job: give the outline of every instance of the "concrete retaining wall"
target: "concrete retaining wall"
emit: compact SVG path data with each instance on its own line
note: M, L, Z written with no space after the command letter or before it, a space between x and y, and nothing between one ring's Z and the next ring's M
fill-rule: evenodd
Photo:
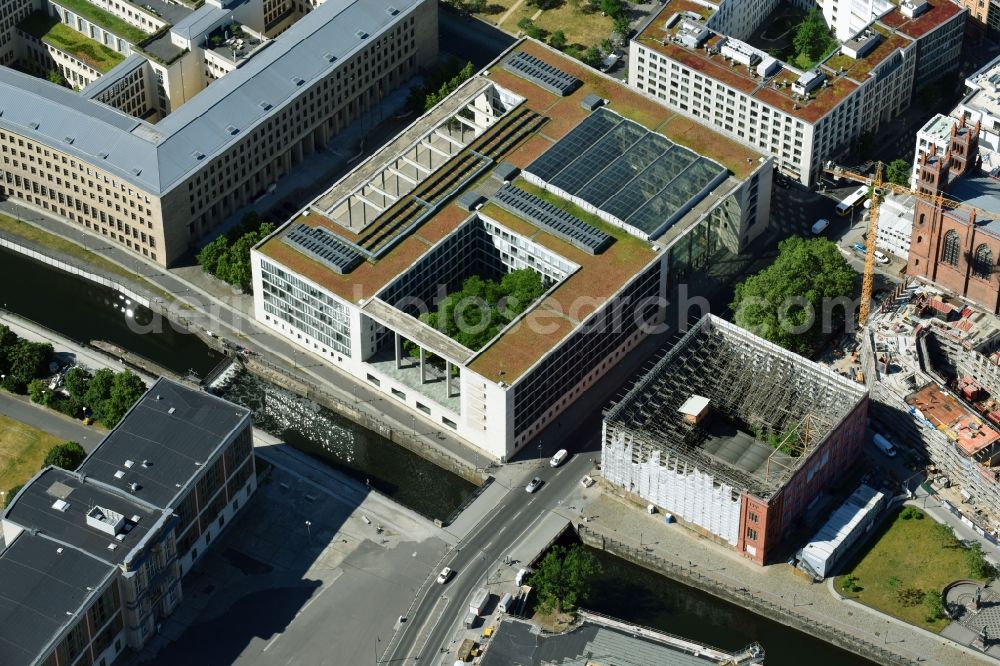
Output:
M5 238L0 237L0 246L16 252L52 266L58 269L112 289L147 308L151 305L149 299L122 285L112 280L85 270L64 261L50 257L40 252Z
M257 357L251 357L245 360L245 367L256 376L317 403L437 465L461 477L478 486L484 482L484 476L477 469L439 448L423 442L405 431L394 429L388 424L362 410L357 406L341 400L311 384L296 378Z

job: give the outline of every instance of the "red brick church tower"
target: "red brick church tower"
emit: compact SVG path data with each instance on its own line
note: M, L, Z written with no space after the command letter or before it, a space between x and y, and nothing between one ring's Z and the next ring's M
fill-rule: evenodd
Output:
M1000 273L996 267L1000 256L1000 233L977 224L975 211L943 207L942 202L918 197L915 204L907 272L910 276L923 278L978 303L995 313L1000 312ZM980 124L968 128L963 117L953 129L945 155L937 155L933 144L929 153L922 156L918 165L917 192L930 196L945 195L950 183L964 176L973 174L979 167L978 143Z

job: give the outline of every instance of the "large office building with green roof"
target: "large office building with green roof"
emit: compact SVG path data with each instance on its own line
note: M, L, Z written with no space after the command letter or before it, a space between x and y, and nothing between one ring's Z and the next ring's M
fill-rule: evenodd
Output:
M646 96L535 41L522 40L420 118L255 247L252 256L255 315L260 323L403 405L433 430L450 431L497 460L508 460L655 329L670 321L668 304L688 282L692 293L728 280L725 274L767 225L773 167L770 159L670 110ZM514 275L536 277L541 287L530 302L490 304Z

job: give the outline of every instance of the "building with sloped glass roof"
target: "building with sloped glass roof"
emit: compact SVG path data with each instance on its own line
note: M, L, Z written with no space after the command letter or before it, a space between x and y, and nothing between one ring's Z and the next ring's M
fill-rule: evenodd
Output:
M700 293L728 280L755 239L767 226L773 168L769 159L538 42L523 39L322 194L251 251L256 320L310 353L405 406L427 431L450 431L495 460L506 460L530 444L544 428L653 331L669 320L667 303L679 293ZM500 281L514 270L532 270L544 288L540 298L517 308L494 329L480 319L462 329L467 302L451 309L446 298L471 278ZM430 312L456 317L457 334L450 325L433 324ZM471 333L480 324L491 338L484 342Z

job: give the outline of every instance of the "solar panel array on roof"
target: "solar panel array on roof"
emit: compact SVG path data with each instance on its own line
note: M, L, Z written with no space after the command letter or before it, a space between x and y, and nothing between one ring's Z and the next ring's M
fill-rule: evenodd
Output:
M501 66L510 72L528 79L549 91L562 96L566 96L578 88L582 84L581 80L534 56L523 52L516 52Z
M614 240L612 236L591 226L573 215L542 199L511 185L506 185L498 189L492 200L509 211L526 219L590 254L598 254L608 247Z
M360 264L363 260L363 255L325 229L318 227L310 227L300 222L291 227L285 235L284 240L297 249L313 256L329 266L339 274L347 274Z
M721 165L700 155L605 108L598 108L524 170L556 191L590 204L624 224L650 237L660 234L675 220L699 200L709 187L724 178L727 172Z

